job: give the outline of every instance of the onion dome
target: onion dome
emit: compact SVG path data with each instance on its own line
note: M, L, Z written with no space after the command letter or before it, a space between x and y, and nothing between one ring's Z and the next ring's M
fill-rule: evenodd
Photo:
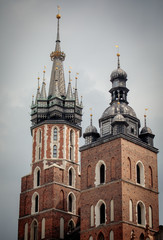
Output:
M139 137L142 141L153 147L153 140L155 136L152 132L152 131L148 126L147 128L146 121L146 113L144 116L144 126L141 131Z
M86 129L83 135L83 136L85 139L85 144L89 144L97 140L97 138L101 137L100 136L98 132L97 131L96 127L92 125L92 114L89 116L91 117L90 120L90 124Z
M118 110L118 102L114 102L112 105L107 108L106 108L101 117L102 118L106 118L110 116L112 116L116 114L117 114ZM121 102L120 105L120 113L132 116L133 117L137 118L135 111L127 104L125 102Z
M118 64L117 69L116 69L111 73L110 78L111 76L111 81L113 81L113 80L118 78L123 79L127 79L127 74L124 70L120 68L120 58L119 60L120 55L121 54L117 53L118 60Z
M127 78L127 74L123 69L119 68L118 68L113 71L112 72L110 76L111 80L111 81L117 78L121 78L126 79Z
M147 126L143 127L140 133L141 134L149 133L152 134L152 130L148 127Z

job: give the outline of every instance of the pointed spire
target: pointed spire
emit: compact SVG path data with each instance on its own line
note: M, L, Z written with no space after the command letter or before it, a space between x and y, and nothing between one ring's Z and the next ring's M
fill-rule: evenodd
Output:
M69 81L67 91L66 99L70 99L68 100L73 99L73 96L71 82L71 70L69 70Z
M59 20L61 17L61 15L59 13L60 8L58 5L57 9L58 7L58 14L56 16L57 20L58 18L57 25L57 33L56 46L55 51L61 52L59 51L61 51L60 42L59 26Z
M43 79L41 93L41 97L40 95L41 99L46 99L47 98L46 93L46 89L45 76L46 70L45 72L46 66L44 66L43 75Z
M59 21L61 17L62 16L58 13L56 17L57 19L57 35L55 51L50 54L51 60L53 61L53 65L52 67L50 83L49 88L49 97L51 97L55 95L55 91L56 82L55 84L56 72L56 67L58 67L58 74L57 78L58 82L58 87L60 95L61 96L66 96L66 91L64 75L63 63L62 63L65 59L65 53L61 51L60 42L59 25ZM59 11L60 7L58 7L58 9Z
M39 75L37 79L38 81L38 85L36 97L35 102L35 104L37 104L37 100L40 99L40 87L39 82L40 78Z
M76 75L75 80L75 99L76 105L79 105L78 93L77 86L77 81L78 77ZM75 73L78 75L80 73Z

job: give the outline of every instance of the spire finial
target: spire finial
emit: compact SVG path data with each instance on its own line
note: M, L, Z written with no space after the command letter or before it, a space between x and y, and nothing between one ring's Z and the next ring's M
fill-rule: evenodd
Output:
M119 45L114 46L117 48L117 53L118 61L117 68L120 68L120 56L119 49Z
M58 5L57 9L58 7L58 14L56 16L57 20L58 18L57 31L57 38L56 42L60 42L59 29L59 20L61 17L61 15L59 13L60 7Z
M93 116L92 112L92 108L90 108L90 113L91 111L90 116L90 124L92 127L92 116Z
M144 125L146 128L146 123L147 113L146 115L148 108L145 108L144 121Z

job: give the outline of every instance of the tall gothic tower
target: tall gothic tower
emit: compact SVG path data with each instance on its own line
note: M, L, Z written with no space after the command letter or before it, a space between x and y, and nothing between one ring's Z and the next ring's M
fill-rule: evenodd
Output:
M135 111L130 107L127 100L128 88L126 87L127 75L125 71L120 68L120 54L117 54L118 58L118 65L116 70L111 73L111 78L112 88L110 89L111 97L111 101L110 105L103 113L99 120L100 134L98 134L97 130L92 124L92 118L90 125L86 129L84 135L85 141L85 145L80 148L81 154L81 227L80 232L81 240L89 239L90 240L133 240L154 239L154 236L158 229L159 224L158 219L158 187L157 164L157 154L158 150L153 146L153 140L154 136L150 128L146 127L146 115L145 118L145 124L139 135L140 122L136 115Z
M82 103L79 104L77 86L73 92L72 92L70 75L67 91L66 91L63 66L63 62L65 58L65 53L61 51L59 31L59 22L61 17L59 13L57 16L57 37L55 51L51 53L50 57L53 62L48 96L46 96L46 90L45 77L40 92L39 79L38 80L38 87L35 102L33 98L31 109L31 121L32 123L31 132L33 140L32 151L31 173L22 178L20 200L19 223L18 240L60 239L64 239L73 229L79 225L79 207L80 189L79 156L78 152L79 146L79 137L81 134L81 129L80 124L82 120Z

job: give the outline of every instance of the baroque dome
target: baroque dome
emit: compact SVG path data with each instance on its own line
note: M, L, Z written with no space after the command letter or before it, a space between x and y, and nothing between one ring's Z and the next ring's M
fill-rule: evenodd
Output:
M112 105L105 109L105 111L103 113L101 118L105 118L110 116L111 115L115 115L117 114L119 109L117 108L120 108L120 113L122 114L126 114L131 116L137 118L135 111L128 105L125 103L124 102L120 103L119 107L117 102L114 102Z
M91 125L87 127L84 133L84 134L91 133L97 133L97 130L95 126Z
M127 77L127 73L123 70L124 69L118 68L113 71L112 72L110 76L111 78L111 80L118 78L122 78L126 79Z
M148 127L143 127L140 133L141 134L149 133L152 134L152 130Z

